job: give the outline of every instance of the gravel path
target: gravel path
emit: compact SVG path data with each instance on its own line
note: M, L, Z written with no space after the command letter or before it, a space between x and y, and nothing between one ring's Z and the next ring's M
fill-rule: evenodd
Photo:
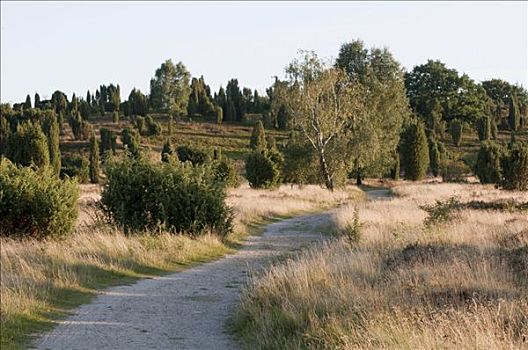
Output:
M226 320L231 315L239 300L241 288L247 280L248 274L260 269L274 257L282 254L300 249L323 239L321 230L329 221L329 212L321 214L300 216L268 225L262 235L250 237L241 250L234 254L213 262L204 264L185 271L151 279L141 280L133 284L110 288L104 291L89 304L83 305L76 309L72 315L58 325L54 330L39 337L34 343L34 348L41 349L230 349L237 348L237 344L224 329Z

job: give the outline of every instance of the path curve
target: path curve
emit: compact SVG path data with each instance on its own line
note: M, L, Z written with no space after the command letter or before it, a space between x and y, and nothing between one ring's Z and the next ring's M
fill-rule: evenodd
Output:
M231 316L239 301L241 289L247 281L248 275L266 266L274 257L298 250L326 239L321 232L330 223L332 210L321 214L300 216L270 224L265 229L262 235L249 237L240 251L218 260L165 276L141 280L133 284L106 289L89 304L85 304L74 310L73 314L51 331L40 336L34 343L34 348L42 349L231 349L239 347L236 341L225 330L226 320ZM390 191L386 189L366 190L368 200L382 200L390 197Z
M83 305L74 310L72 315L63 321L51 331L42 335L33 343L33 347L39 349L230 349L238 347L236 342L225 330L225 323L236 307L240 297L241 288L246 282L249 274L263 267L272 258L290 251L297 250L325 239L319 230L330 221L330 212L314 215L306 215L284 220L268 225L262 235L249 237L240 251L221 259L166 276L140 280L133 284L109 288L101 292L91 303Z

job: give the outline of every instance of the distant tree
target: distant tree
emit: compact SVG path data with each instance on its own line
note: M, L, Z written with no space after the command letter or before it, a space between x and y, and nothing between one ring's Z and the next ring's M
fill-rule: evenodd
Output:
M39 109L41 108L41 104L40 97L38 93L35 93L34 100L34 108Z
M100 139L101 137L100 146L100 154L104 156L106 152L110 152L115 155L116 149L116 137L113 131L107 128L100 128Z
M187 112L187 108L190 91L189 83L190 75L185 66L180 62L175 65L170 59L166 61L156 70L154 78L150 81L150 105L156 110L164 111L176 115L183 115Z
M64 115L67 113L68 101L66 95L62 92L57 90L52 94L51 101L53 108L54 108L57 115Z
M90 183L99 183L100 170L99 165L99 149L97 140L94 133L90 138L90 152L89 163L90 161L89 169Z
M58 176L60 175L61 165L61 155L59 146L60 142L60 130L58 122L56 115L53 111L46 112L45 118L43 122L43 128L47 138L49 151L50 165L54 169L54 173Z
M429 166L429 152L427 139L424 128L421 122L415 122L408 126L404 133L402 147L402 159L404 163L405 173L405 178L414 181L422 179L426 176L426 173Z
M212 97L210 95L210 89L205 83L203 76L198 79L193 77L191 84L191 91L187 108L188 115L193 116L196 114L203 116L212 116L215 112L215 108Z
M50 162L49 155L49 149L47 139L40 126L38 123L32 123L28 121L17 125L16 132L10 134L7 143L6 156L14 163L24 166L34 165L40 168L48 166Z
M461 143L463 130L463 122L457 119L455 119L451 121L450 126L450 133L453 140L454 145L458 147Z
M435 177L439 175L440 171L441 158L441 154L439 146L439 142L435 140L437 139L431 138L433 139L429 139L429 160L430 168L432 173Z
M520 123L520 114L516 96L512 93L510 96L509 103L509 111L508 120L509 126L511 131L516 131L519 129Z
M255 123L250 139L250 143L249 145L251 149L256 150L262 150L266 149L267 145L266 139L265 130L261 121L260 120Z
M70 109L70 113L74 115L78 113L79 109L79 102L75 94L76 93L73 93L71 101L69 108Z
M89 108L90 107L91 107L92 98L91 94L89 90L87 90L86 98L86 102Z
M112 114L112 120L114 124L118 124L119 122L119 113L118 111L114 111Z
M123 144L130 153L130 154L134 156L138 156L140 152L140 136L138 132L136 130L128 128L124 128L126 129L123 129L121 135L121 139Z
M161 125L160 123L154 120L151 116L147 116L145 119L145 129L146 135L151 136L153 136L160 135L162 130Z
M226 87L226 102L228 110L226 114L226 120L231 121L241 121L245 113L245 106L243 106L243 97L237 79L230 79Z
M215 108L216 112L216 120L217 124L221 124L223 120L223 110L220 106L216 106Z
M161 158L162 162L169 162L170 158L170 157L173 153L172 146L170 140L171 139L167 139L163 146L161 153Z
M483 184L490 183L498 184L501 181L502 175L501 163L500 163L503 151L501 147L498 144L490 142L483 142L478 153L475 168L475 174Z
M23 107L24 109L28 109L32 108L31 98L29 94L28 94L24 103Z
M7 141L9 137L10 133L10 127L9 123L8 118L4 111L1 111L0 114L0 162L2 158L6 153Z
M218 94L215 94L214 100L217 105L218 106L222 108L223 112L223 116L226 116L227 110L227 99L224 88L221 86L220 86Z
M478 118L476 122L476 127L478 136L480 141L485 141L490 139L491 137L491 118L487 116L483 116L479 118Z
M143 94L139 89L133 89L130 93L128 99L129 113L134 116L138 115L145 116L148 114L149 110L148 101L148 97Z

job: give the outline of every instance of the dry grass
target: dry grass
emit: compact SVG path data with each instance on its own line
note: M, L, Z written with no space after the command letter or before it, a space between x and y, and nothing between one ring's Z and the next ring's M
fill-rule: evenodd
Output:
M528 201L527 193L502 192L488 186L447 184L408 184L392 189L398 197L385 201L368 202L341 208L335 215L336 226L343 229L354 220L353 212L357 207L362 224L360 242L352 247L344 237L303 253L298 258L276 266L252 282L245 295L234 325L249 341L251 347L293 349L303 348L358 349L370 348L427 349L455 348L460 349L519 349L528 347L528 216L526 211L493 211L466 209L458 211L450 222L427 227L422 224L427 214L418 206L456 195L463 201L490 201L503 200Z
M235 210L236 232L224 241L213 235L207 235L197 239L167 234L141 234L125 236L122 232L94 220L93 205L99 198L98 186L83 185L79 202L81 209L77 233L63 241L16 241L4 238L0 239L1 287L1 349L23 347L29 334L52 325L52 320L65 313L70 308L87 301L102 287L129 282L137 278L147 277L178 270L192 264L217 258L233 251L237 240L249 233L251 227L255 228L255 223L275 217L306 211L311 211L340 203L360 193L357 189L330 194L321 188L309 186L302 189L292 189L285 187L272 191L254 191L246 186L233 191L228 200Z

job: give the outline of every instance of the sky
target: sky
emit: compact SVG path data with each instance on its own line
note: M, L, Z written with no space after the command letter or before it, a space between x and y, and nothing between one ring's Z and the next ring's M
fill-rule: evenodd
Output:
M41 99L49 98L55 90L85 96L88 89L92 92L102 84L119 83L122 91L122 99L126 99L130 90L135 87L148 94L150 78L163 61L170 58L175 62L182 61L194 77L202 75L214 91L236 77L241 85L264 92L276 76L283 77L285 66L295 58L299 49L314 50L320 57L335 58L342 43L361 38L368 47L387 47L407 70L430 59L438 59L478 81L498 78L528 86L528 2L231 2L1 2L1 81L0 98L2 102L22 102L28 94L40 93Z

